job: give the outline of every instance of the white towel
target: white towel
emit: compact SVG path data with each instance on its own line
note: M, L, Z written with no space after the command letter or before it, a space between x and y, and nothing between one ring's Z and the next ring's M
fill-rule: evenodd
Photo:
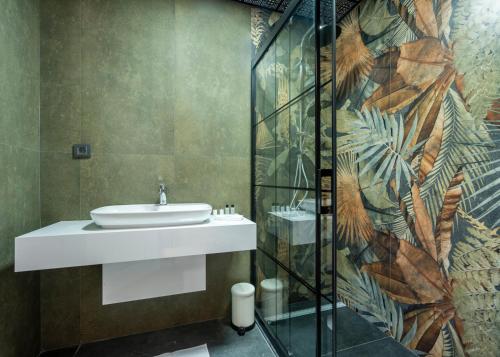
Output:
M210 357L207 346L205 343L204 345L177 351L169 353L162 354L156 357Z

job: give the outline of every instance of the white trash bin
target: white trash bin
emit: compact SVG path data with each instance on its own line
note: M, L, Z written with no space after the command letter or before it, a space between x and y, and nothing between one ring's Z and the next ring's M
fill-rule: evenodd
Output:
M249 283L238 283L233 285L231 289L232 301L232 327L237 331L240 336L244 335L246 331L250 330L255 326L254 313L254 299L255 289L253 285Z
M283 300L283 291L284 287L283 282L279 279L273 278L261 280L260 286L262 290L261 300L262 302L262 310L263 316L266 321L276 321L283 312L284 301Z

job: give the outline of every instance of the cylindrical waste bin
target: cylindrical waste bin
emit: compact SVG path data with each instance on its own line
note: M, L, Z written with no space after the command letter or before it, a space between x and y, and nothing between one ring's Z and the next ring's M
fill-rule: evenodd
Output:
M232 301L232 327L237 331L240 336L245 334L245 332L252 329L255 325L254 316L254 297L255 289L253 285L248 283L238 283L233 285L231 289Z
M273 278L261 280L260 286L262 290L261 300L262 302L262 310L263 316L266 321L276 321L283 312L283 290L284 286L282 281L279 279Z

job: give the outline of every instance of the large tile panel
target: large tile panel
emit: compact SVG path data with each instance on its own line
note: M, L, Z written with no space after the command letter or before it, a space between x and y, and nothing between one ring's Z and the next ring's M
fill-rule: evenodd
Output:
M72 155L68 153L42 152L41 157L41 221L43 226L55 223L62 220L70 220L79 219L80 215L80 161L72 160Z
M134 154L169 154L173 152L173 90L172 85L174 64L172 54L173 44L173 5L168 1L126 1L116 2L88 0L82 2L83 20L82 45L84 50L82 56L82 140L93 144L95 153Z
M49 350L64 347L69 347L78 345L80 341L80 268L69 268L67 269L57 269L42 271L40 281L41 324L40 329L44 349Z
M81 170L80 174L81 186L81 219L90 219L89 212L93 209L103 206L117 204L156 203L159 199L159 177L163 178L167 186L173 181L175 169L173 157L158 155L128 155L96 154L92 159L81 161Z
M80 35L82 30L81 19L81 2L78 0L42 0L42 4L40 10L41 15L40 22L40 29L41 33L40 46L41 57L40 62L42 83L46 85L50 84L71 85L79 84L81 80L81 52L82 52Z

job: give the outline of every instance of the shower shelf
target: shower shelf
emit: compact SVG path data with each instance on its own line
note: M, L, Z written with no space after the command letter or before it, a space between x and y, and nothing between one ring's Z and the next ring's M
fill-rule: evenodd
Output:
M256 249L256 226L254 222L244 218L238 221L224 220L211 220L205 223L195 225L123 229L102 229L89 220L79 221L62 221L15 238L15 272L96 265L103 265L103 304L107 304L205 290L206 284L206 255L210 254L252 250Z

